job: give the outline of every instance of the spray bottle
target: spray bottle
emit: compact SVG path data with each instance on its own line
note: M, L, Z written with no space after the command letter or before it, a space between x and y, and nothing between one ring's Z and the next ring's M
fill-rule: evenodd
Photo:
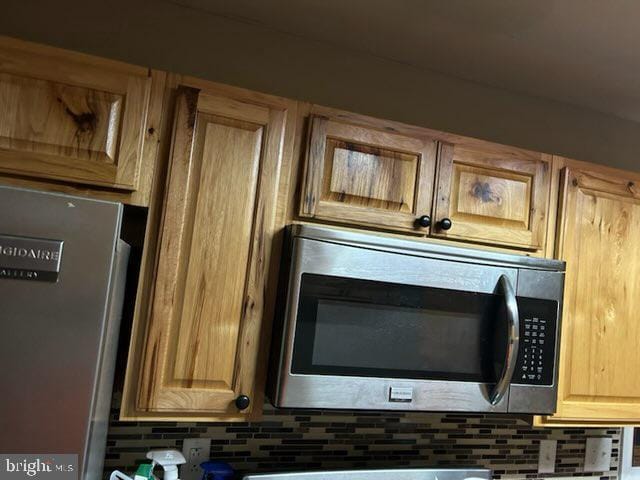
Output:
M152 462L140 464L133 478L117 470L113 471L109 480L159 480L153 474L153 470L156 465L160 465L164 470L163 480L178 480L178 465L186 463L184 456L177 450L168 449L166 450L154 450L147 452L146 457Z

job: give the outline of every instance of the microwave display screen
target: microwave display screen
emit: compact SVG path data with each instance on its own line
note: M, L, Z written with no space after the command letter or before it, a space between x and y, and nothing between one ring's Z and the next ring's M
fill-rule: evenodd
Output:
M311 274L303 274L298 307L291 373L306 374L364 376L490 382L495 381L504 361L506 322L503 296L497 295Z

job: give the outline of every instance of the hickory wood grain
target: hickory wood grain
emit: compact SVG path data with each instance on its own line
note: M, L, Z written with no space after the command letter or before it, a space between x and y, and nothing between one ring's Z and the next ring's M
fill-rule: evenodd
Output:
M402 133L385 131L383 124L378 125L376 129L355 124L341 122L322 116L314 116L309 120L310 126L300 212L300 216L349 224L373 226L394 230L425 233L429 230L416 225L417 217L430 213L432 196L436 146L435 141L427 136L409 136Z
M364 227L415 233L454 240L506 248L517 248L538 256L546 255L547 206L549 202L552 157L544 154L359 115L314 105L310 107L309 128L300 199L300 218ZM432 227L428 229L421 228L416 221L421 215L431 215ZM437 222L445 218L452 219L454 227L447 231L437 228ZM434 175L436 141L438 140L437 169Z
M637 347L640 330L637 314L640 303L640 253L636 246L640 233L640 192L637 175L630 176L622 172L612 173L608 171L587 169L584 165L576 168L568 167L563 170L560 193L560 213L556 252L558 257L567 262L560 363L558 409L556 415L539 419L538 423L542 425L604 423L622 425L640 421L640 385L633 381L640 369L640 352Z
M248 292L266 286L262 316L247 313L249 329L227 324L225 335L238 337L238 353L236 367L214 361L216 356L190 354L177 347L171 358L169 346L162 353L175 363L166 373L171 385L177 385L176 399L169 398L169 408L186 404L185 410L135 410L140 355L147 343L144 297L162 295L155 270L168 257L158 256L154 266L156 241L165 242L165 235L156 235L164 200L163 173L155 168L157 152L166 150L169 141L159 134L161 120L170 110L163 102L165 73L2 37L0 44L0 101L8 116L0 120L2 183L80 194L151 206L145 250L145 267L139 289L134 337L127 375L134 388L125 388L123 419L209 420L245 419L257 412L205 411L192 405L212 406L196 395L198 388L211 389L208 395L216 395L239 377L253 383L255 406L261 405L261 385L265 371L258 359L251 365L251 358L264 359L267 342L262 338L271 307L274 272L278 262L264 259L278 256L277 236L279 227L296 220L297 178L302 167L293 153L305 144L304 120L310 115L370 130L377 133L429 139L480 153L452 170L451 197L462 220L489 218L487 224L518 231L532 226L524 199L535 189L535 174L519 166L518 158L535 163L547 156L436 131L290 101L197 79L181 77L182 83L208 91L201 97L202 117L210 123L209 141L243 137L248 125L265 125L264 109L284 112L288 122L283 141L269 144L283 152L279 164L285 174L269 183L271 191L263 195L263 173L258 173L254 201L256 218L265 217L263 231L271 231L258 253L260 268L248 268L243 279ZM574 287L575 299L570 301L581 322L570 322L579 334L563 332L570 345L561 352L561 397L559 414L537 420L542 426L632 424L638 422L638 392L623 383L637 366L637 357L627 357L635 327L622 321L632 316L634 291L619 279L637 278L631 268L638 260L627 247L637 237L636 212L638 175L565 159L557 165L569 165L578 175L578 193L572 196L566 183L558 190L558 167L553 168L547 223L546 256L553 252L553 239L557 237L556 257L569 252L578 259L570 262L580 266L603 263L595 269L604 278L616 271L616 277L606 284L594 274ZM310 217L370 229L395 230L355 207L368 205L394 213L408 211L413 200L409 187L415 155L411 148L390 148L365 140L352 151L351 159L337 156L336 177L325 176L316 184L321 197L343 191L351 197L352 219L333 212L326 218ZM131 78L150 91L147 113L142 125L141 146L128 141L122 159L117 141L121 137ZM483 248L522 247L534 256L540 252L532 242L513 243L479 237L475 226L467 236L446 235L442 238L483 243ZM60 97L71 111L64 117L96 129L94 133L74 132L49 108ZM485 151L498 151L518 168L500 168L482 158ZM95 124L81 113L90 105L109 122ZM197 331L197 303L190 303L186 325ZM375 175L394 179L391 188L379 188L372 179ZM253 264L253 245L262 241L257 226L254 230L247 262ZM360 180L349 167L349 160L368 173ZM187 328L178 341L185 345L192 339ZM189 233L205 239L206 225ZM561 222L556 236L555 209L561 211ZM138 168L137 187L130 184L134 168ZM142 157L133 162L128 160L138 147ZM591 247L575 246L575 238L582 238ZM160 232L166 232L168 217L164 216ZM332 148L346 147L338 137ZM495 206L497 197L511 199ZM626 333L611 333L611 325ZM197 206L186 209L196 217ZM71 172L70 162L81 162ZM256 323L260 324L261 333L255 336ZM297 104L301 113L292 120ZM488 199L478 204L472 197ZM237 145L250 145L246 138ZM193 273L188 282L198 282ZM572 214L576 224L568 224ZM586 364L586 370L575 365Z
M134 191L140 188L140 173L144 163L146 136L149 126L150 102L161 102L161 97L151 98L152 78L149 70L65 51L0 37L0 159L0 171L5 173Z
M436 227L432 229L432 236L514 247L537 251L544 250L546 232L551 170L551 156L501 145L489 145L468 139L454 144L441 142L439 150L436 195L434 209L434 220ZM437 222L448 217L452 222L452 229L446 230L437 228Z
M343 202L348 197L351 204L410 213L413 209L418 160L418 156L360 145L356 150L353 145L342 141L332 140L327 144L331 153L327 155L327 167L331 173L325 176L322 195L324 201Z
M267 105L258 105L202 93L185 87L178 96L173 150L166 195L155 289L145 340L137 402L138 410L168 414L212 415L222 418L240 418L261 407L260 402L240 413L232 402L241 393L255 399L256 379L264 377L259 371L258 360L263 350L260 342L266 303L266 283L271 271L271 240L274 234L277 192L288 111Z
M120 419L125 420L136 420L146 414L135 407L140 377L140 366L145 344L145 335L148 316L151 307L150 303L155 294L155 282L158 259L159 233L161 229L163 217L163 202L167 178L168 162L172 144L168 141L164 141L157 144L158 161L152 179L150 194L151 201L147 210L147 219L131 329L128 348L128 352L123 385L118 384L114 385L114 389L122 388L122 398L120 408ZM171 139L175 116L175 85L170 74L163 83L162 100L162 117L155 130L154 134L163 139Z

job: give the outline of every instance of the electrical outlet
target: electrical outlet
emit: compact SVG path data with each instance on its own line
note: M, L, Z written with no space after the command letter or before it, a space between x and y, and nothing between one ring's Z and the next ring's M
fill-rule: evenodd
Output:
M210 452L211 438L192 438L183 440L183 454L187 462L180 467L180 480L199 480L202 475L201 463L210 459Z
M593 437L587 439L585 453L584 472L606 472L610 470L612 442L612 438L608 437Z
M538 473L554 473L555 471L556 452L557 446L557 440L541 440L540 443L539 457L538 468Z

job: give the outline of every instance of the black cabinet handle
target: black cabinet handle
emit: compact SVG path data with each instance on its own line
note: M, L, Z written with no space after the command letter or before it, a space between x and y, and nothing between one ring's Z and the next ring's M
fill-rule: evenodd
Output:
M419 226L425 228L430 226L431 224L431 217L428 215L424 215L420 217L419 217L416 221Z
M250 404L250 399L248 396L244 395L239 395L235 400L235 404L238 409L241 410L245 410Z
M438 222L438 228L445 231L451 229L452 225L452 221L448 218L444 218Z

